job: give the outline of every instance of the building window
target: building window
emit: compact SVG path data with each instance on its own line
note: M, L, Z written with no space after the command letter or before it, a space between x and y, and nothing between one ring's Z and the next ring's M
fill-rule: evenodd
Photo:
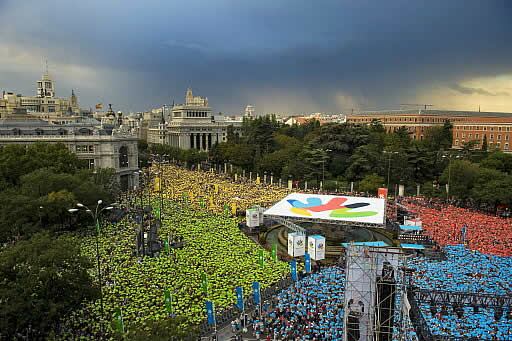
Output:
M497 148L500 148L501 142L497 142Z
M504 150L508 150L509 148L509 143L505 143L504 148Z
M458 139L459 135L458 132L456 132L456 136Z
M501 131L502 129L501 125L499 128L498 126L498 131Z
M468 137L471 138L472 138L472 133L469 133Z
M86 160L88 164L88 168L90 169L94 169L95 167L95 160L93 159L86 159Z
M459 140L455 140L455 145L458 146L459 144Z
M508 141L509 139L509 135L505 135L505 140Z
M465 138L465 133L462 133L462 138Z
M494 136L493 134L490 134L490 138L491 140L495 137Z
M501 134L500 134L498 135L497 136L497 140L501 140Z
M479 138L479 134L477 134L479 133L475 134L475 138L478 139Z
M128 153L128 149L127 146L122 146L119 150L119 167L122 168L127 168L129 165Z

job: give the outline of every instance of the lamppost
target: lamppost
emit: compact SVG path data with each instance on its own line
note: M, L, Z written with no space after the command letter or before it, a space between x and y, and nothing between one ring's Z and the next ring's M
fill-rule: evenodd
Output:
M96 253L97 267L98 277L100 288L100 304L101 312L100 327L101 333L103 336L103 327L102 320L104 317L104 308L102 288L102 282L101 269L99 247L99 242L100 224L99 217L103 211L108 210L112 210L116 203L112 203L111 205L104 207L100 209L100 205L104 202L101 200L97 201L96 209L93 211L86 206L80 203L76 203L78 208L67 209L71 214L80 211L78 210L83 210L91 216L96 226Z
M398 152L394 151L396 152L383 151L384 154L388 154L389 155L388 162L387 179L387 184L386 188L389 190L390 177L390 173L391 159L393 154L398 154Z
M319 150L323 153L322 158L322 185L325 181L325 164L327 156L325 153L328 153L332 151L331 149L324 149L326 150L321 149Z
M451 176L451 167L453 154L446 154L441 157L446 158L450 159L449 160L448 169L448 181L446 187L446 192L447 198L445 199L449 200L449 195ZM456 158L460 158L459 154L454 157Z

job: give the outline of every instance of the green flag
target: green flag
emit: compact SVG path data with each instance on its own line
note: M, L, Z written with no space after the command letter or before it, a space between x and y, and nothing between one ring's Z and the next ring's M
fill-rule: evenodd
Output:
M262 249L260 249L258 253L258 263L263 269L264 265L264 250Z
M116 308L116 309L114 312L114 328L117 332L122 333L124 333L125 332L123 319L122 312L120 308Z
M199 204L200 202L200 207L203 208L205 208L206 204L205 206L205 202L203 198L201 198Z
M170 314L174 313L173 312L172 301L172 296L169 290L167 289L165 289L164 294L164 300L166 311Z
M225 215L229 215L230 213L230 209L228 204L224 204L224 213Z
M202 273L201 276L201 290L206 294L208 294L208 279L206 274L204 273Z
M272 250L271 252L272 256L272 260L275 262L277 262L277 245L275 242L272 246Z
M99 220L96 220L96 227L97 233L99 236L100 232L100 227Z
M164 251L168 254L170 254L170 247L169 242L168 240L164 240Z
M155 216L159 218L160 219L161 219L161 215L160 208L158 207L156 208L155 209Z

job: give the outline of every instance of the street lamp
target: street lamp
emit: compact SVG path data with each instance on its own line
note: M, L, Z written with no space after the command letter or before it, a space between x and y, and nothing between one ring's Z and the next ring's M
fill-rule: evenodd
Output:
M447 200L449 200L449 195L451 176L451 166L453 154L446 154L441 157L446 158L450 159L449 160L448 171L448 181L446 187ZM454 157L456 158L460 158L459 154Z
M393 154L398 154L398 152L394 151L396 152L383 151L384 154L388 154L389 155L388 162L387 179L387 185L386 187L389 191L390 175L391 158Z
M99 240L100 226L99 217L103 211L108 210L112 210L117 203L113 203L107 206L100 209L100 205L104 202L101 199L97 201L96 210L95 208L94 212L85 205L77 202L77 206L80 209L75 208L68 209L68 212L73 213L83 210L91 216L96 226L96 253L97 267L98 277L100 288L100 297L101 319L105 318L104 317L104 308L102 288L102 284L101 269L99 247ZM103 336L103 327L102 320L100 320L100 328Z
M326 150L320 149L324 155L322 155L322 185L325 181L325 167L326 157L325 153L331 152L333 150L329 149L324 149Z

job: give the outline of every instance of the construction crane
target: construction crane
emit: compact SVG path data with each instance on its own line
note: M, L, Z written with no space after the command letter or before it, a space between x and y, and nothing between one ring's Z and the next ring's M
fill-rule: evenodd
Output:
M400 106L415 106L419 107L423 106L425 111L426 109L427 111L427 107L431 107L434 105L430 104L400 104Z

